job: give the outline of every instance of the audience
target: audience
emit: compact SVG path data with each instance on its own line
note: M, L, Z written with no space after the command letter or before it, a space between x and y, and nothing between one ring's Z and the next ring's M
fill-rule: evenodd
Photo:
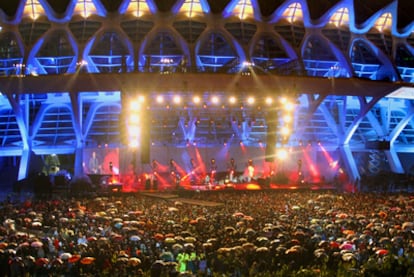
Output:
M75 199L27 199L19 201L8 199L1 203L0 214L2 225L0 229L0 276L414 276L414 197L408 194L366 193L342 193L323 191L231 191L196 192L183 199L164 199L137 193Z

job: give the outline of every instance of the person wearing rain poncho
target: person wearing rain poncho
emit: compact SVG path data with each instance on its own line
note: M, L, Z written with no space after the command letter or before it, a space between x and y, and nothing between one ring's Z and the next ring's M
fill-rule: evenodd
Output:
M195 261L197 260L197 256L195 252L194 251L188 252L190 251L183 251L185 252L181 252L177 255L176 260L178 263L177 267L177 271L181 273L189 271L194 272L196 271Z

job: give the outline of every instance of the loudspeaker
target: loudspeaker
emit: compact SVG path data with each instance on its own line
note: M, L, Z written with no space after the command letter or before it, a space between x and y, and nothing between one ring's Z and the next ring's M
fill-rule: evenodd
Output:
M266 162L273 162L274 160L275 153L276 149L276 142L277 138L276 134L277 128L277 113L274 111L269 111L269 112L266 117L266 121L267 129L266 138L265 159Z
M268 162L273 162L274 160L275 153L276 149L275 144L276 146L276 134L269 134L269 132L266 136L266 140L265 155L265 161Z
M142 126L141 133L141 141L140 145L141 151L141 163L148 164L150 163L150 143L151 145L150 138L150 134L151 118L149 113L147 111L147 114L143 115L141 119Z

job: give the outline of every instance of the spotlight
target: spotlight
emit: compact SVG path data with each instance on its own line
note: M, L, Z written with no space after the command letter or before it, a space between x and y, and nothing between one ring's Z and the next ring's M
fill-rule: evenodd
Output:
M255 100L254 97L248 97L247 102L250 106L251 105L254 104Z
M173 98L173 102L176 104L179 104L181 101L181 97L179 95L175 95Z
M139 101L134 100L134 102L133 100L130 104L130 110L135 111L139 110L140 106L140 105Z
M284 122L289 123L292 121L292 117L290 115L286 115L283 117L284 119L283 118Z
M138 95L138 102L140 103L144 103L145 101L145 96L144 95L140 95L139 97Z
M193 103L195 104L199 104L201 100L199 96L194 96L193 99Z
M290 132L289 128L285 127L284 127L281 129L281 133L284 135L288 135Z
M286 102L284 106L284 109L287 111L292 111L294 107L294 105L290 102Z
M162 95L158 95L156 98L156 102L159 103L163 103L164 101L164 97Z
M134 113L132 114L131 114L129 118L129 122L132 124L137 124L139 121L139 115Z
M236 98L233 96L232 95L229 99L230 104L232 104L236 103Z
M213 96L211 100L213 104L218 104L219 102L219 98L217 96Z
M283 160L285 160L288 156L288 151L287 153L286 149L280 149L277 151L277 155L278 159Z
M266 97L265 102L267 105L271 105L273 103L273 99L270 97Z

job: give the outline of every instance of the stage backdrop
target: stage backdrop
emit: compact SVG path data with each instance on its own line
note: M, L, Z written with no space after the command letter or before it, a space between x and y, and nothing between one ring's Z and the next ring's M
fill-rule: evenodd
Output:
M283 160L278 159L275 154L274 162L267 162L265 158L265 147L246 147L237 144L228 146L214 147L198 147L191 145L184 147L160 146L152 146L150 153L150 163L141 163L139 150L123 149L119 149L120 174L131 174L133 170L137 175L153 172L153 161L156 161L158 165L156 170L162 172L168 172L170 169L170 163L172 159L183 172L190 172L195 168L200 172L209 172L212 167L212 160L214 160L217 172L227 171L231 159L234 159L238 172L242 172L247 175L247 168L250 160L254 167L254 174L257 178L266 177L272 174L283 173L287 174L293 181L298 175L298 171L301 170L307 182L314 183L333 180L338 173L340 165L338 158L338 153L334 151L323 153L312 147L302 148L293 148L288 151L288 156ZM89 151L88 159L91 155Z

